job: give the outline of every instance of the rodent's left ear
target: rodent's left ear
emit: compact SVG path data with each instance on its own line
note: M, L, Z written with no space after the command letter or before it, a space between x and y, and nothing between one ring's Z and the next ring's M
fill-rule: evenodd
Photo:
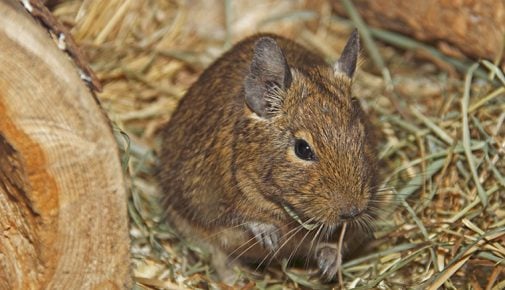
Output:
M354 29L348 40L340 57L334 66L334 71L335 75L342 74L342 73L352 79L357 65L360 48L360 43L358 29Z
M279 90L284 91L291 85L292 79L291 72L284 55L281 49L273 38L269 37L262 37L256 42L252 59L248 74L244 82L245 98L246 103L250 109L254 111L257 115L264 118L268 118L273 109L279 106L280 99Z

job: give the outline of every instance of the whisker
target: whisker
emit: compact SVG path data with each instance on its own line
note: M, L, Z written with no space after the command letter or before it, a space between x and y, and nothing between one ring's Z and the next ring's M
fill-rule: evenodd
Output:
M295 248L291 253L287 260L288 265L292 257L294 257L295 254L305 239L309 234L312 231L307 231L298 244Z
M216 236L223 233L224 232L228 230L229 230L241 227L246 225L249 222L244 222L239 224L238 224L223 228L216 232L203 238L202 241L209 242Z
M275 257L286 244L294 237L303 229L304 229L302 225L298 225L298 226L294 228L285 235L283 236L286 236L294 231L294 233L285 240L271 256L267 263L268 265L272 262ZM259 266L263 264L268 257L270 255L266 255L259 265Z
M257 240L253 243L238 255L233 258L230 262L230 264L232 264L236 261L243 255L253 247L259 243L260 241L255 238L257 237L252 237L246 241L232 252L227 255L226 259L229 259L235 253L244 247L248 245L247 244L254 240Z
M321 224L318 228L318 229L311 241L310 247L308 252L304 266L304 268L307 268L308 266L309 260L311 256L311 252L314 245L314 242L321 231L323 227L323 224Z
M259 240L254 236L248 240L243 244L233 251L232 253L228 254L228 258L229 257L238 250L242 248L253 240L256 239L256 243L255 241L251 246L248 247L237 256L233 259L231 263L232 263L238 259L253 247L258 244L259 244L260 240ZM294 221L290 221L287 225L291 225ZM265 231L260 234L263 234L267 232L268 231ZM279 238L281 239L286 235L284 235ZM280 230L278 229L276 229L276 232ZM256 268L256 269L257 270L259 267Z

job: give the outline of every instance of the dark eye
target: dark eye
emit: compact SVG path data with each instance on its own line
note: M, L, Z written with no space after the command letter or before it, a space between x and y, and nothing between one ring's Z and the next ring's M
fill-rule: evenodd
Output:
M305 140L301 139L297 139L296 138L294 147L295 146L294 151L295 149L295 154L301 159L310 161L315 159L314 153L313 152L309 145Z

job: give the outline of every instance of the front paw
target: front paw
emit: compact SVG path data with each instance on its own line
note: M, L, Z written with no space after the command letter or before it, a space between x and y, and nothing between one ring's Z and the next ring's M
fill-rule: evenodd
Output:
M270 251L277 249L279 238L279 229L274 225L256 222L251 222L247 224L248 228L252 233L258 242L266 249Z
M321 276L325 281L334 281L336 277L337 272L342 264L342 255L338 251L337 245L333 244L323 243L318 248L317 252L317 257L316 257Z

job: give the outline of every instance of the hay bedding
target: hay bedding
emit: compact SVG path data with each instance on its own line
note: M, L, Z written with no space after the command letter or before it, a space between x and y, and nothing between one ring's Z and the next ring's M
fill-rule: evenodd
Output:
M389 194L395 192L393 205L387 207L375 233L376 239L363 254L343 264L344 287L392 289L414 288L441 289L505 289L505 141L505 94L503 73L490 63L480 63L478 70L481 76L448 74L433 64L448 67L443 61L420 61L415 51L402 51L380 44L379 51L389 67L394 85L394 93L388 91L382 77L369 60L364 62L357 77L355 94L359 96L381 130L381 157L385 165L383 174ZM130 178L131 197L129 208L131 218L132 258L136 289L165 289L222 288L226 287L211 280L207 254L181 240L160 221L160 210L157 200L158 193L153 177L157 143L156 132L167 120L185 91L209 63L239 39L257 31L270 31L289 36L320 52L330 60L336 59L350 30L349 23L335 18L328 3L324 1L204 1L69 0L58 3L52 9L56 16L69 27L105 87L98 97L117 127L128 135L117 133L119 142L125 149L124 159ZM321 285L311 273L302 269L271 269L264 277L245 272L237 285L245 289L331 288L337 285Z

